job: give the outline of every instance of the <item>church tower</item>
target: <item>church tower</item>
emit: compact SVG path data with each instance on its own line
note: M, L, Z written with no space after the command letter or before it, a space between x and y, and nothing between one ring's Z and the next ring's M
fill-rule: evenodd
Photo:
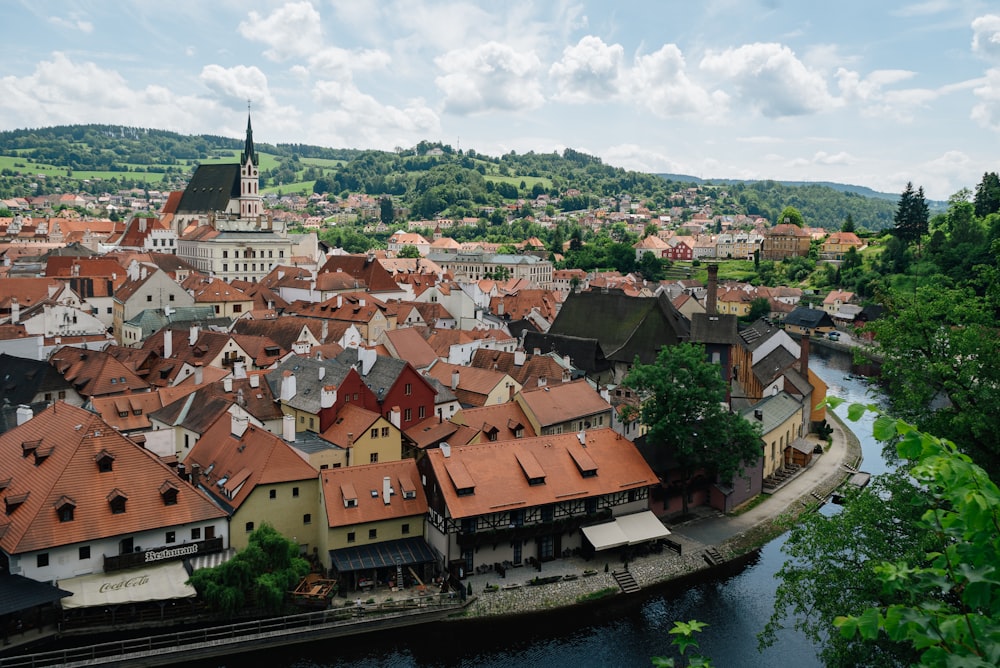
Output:
M240 218L244 220L257 220L262 212L262 206L261 197L258 191L259 185L259 157L255 151L252 134L251 118L248 110L248 121L246 135L245 146L240 158Z

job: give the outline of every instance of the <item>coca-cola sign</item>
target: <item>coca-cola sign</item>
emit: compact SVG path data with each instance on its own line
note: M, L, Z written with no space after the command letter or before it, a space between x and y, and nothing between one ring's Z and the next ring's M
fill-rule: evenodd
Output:
M112 582L104 582L98 590L102 593L109 591L115 591L127 588L141 587L149 582L148 575L143 574L125 578Z

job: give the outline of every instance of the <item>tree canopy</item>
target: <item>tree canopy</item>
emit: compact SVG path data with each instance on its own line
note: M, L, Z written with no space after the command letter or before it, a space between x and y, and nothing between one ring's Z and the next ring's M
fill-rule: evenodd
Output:
M637 358L623 384L638 391L641 400L640 417L647 430L646 437L652 445L668 449L676 462L685 487L683 496L684 512L687 513L687 487L694 476L701 472L729 483L762 456L762 443L759 428L738 414L729 412L723 406L726 394L726 385L718 365L707 361L704 346L688 343L661 347L654 364L641 364Z
M919 243L922 236L927 233L929 221L929 210L924 195L922 186L914 193L912 182L908 182L900 198L894 218L895 225L893 229L894 234L905 244Z
M776 224L792 224L798 227L805 227L805 222L803 216L795 207L789 205L782 210L777 219Z

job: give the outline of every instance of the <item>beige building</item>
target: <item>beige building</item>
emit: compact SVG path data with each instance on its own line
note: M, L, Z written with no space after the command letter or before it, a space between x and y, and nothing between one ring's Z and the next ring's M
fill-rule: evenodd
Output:
M552 263L532 255L514 255L498 254L482 251L464 251L456 253L441 253L432 251L427 257L452 274L459 283L477 282L483 278L496 277L498 272L508 274L508 278L529 281L531 287L547 289L553 288L553 268Z

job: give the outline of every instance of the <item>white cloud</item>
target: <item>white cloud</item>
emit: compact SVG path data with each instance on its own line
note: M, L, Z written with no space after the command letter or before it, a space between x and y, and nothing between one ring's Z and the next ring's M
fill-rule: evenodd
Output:
M313 96L319 107L326 110L313 115L310 125L317 138L327 139L331 145L389 149L396 145L411 145L416 139L440 132L439 118L436 113L420 99L410 101L402 108L382 104L371 96L363 93L353 84L329 80L317 82L313 89Z
M972 25L973 34L972 47L973 52L985 58L992 60L1000 60L1000 15L984 15L973 20Z
M289 2L274 10L269 16L263 16L255 11L249 12L249 19L239 24L239 33L247 39L263 42L271 47L264 54L269 58L276 61L282 61L292 57L309 56L322 46L321 17L310 2Z
M849 102L872 102L883 98L883 87L913 78L916 73L906 70L876 70L862 78L858 72L848 70L841 68L837 70L836 76L841 93L844 99Z
M981 101L972 108L971 118L984 127L1000 131L1000 68L994 68L987 71L984 84L974 89L974 94Z
M843 151L837 153L831 154L824 151L818 151L813 158L813 162L817 164L828 165L848 165L856 162L855 158L848 153Z
M68 19L58 16L49 16L49 22L61 28L72 30L77 30L84 33L89 33L93 32L94 27L91 22L77 18L72 18Z
M627 92L631 99L661 117L677 117L700 118L710 121L718 120L725 114L729 100L723 91L708 91L688 77L684 58L679 48L673 44L667 44L652 54L638 57L631 72Z
M926 0L923 2L915 3L890 12L891 15L903 17L922 16L932 15L951 10L954 3L950 0Z
M737 137L735 141L743 143L756 144L778 144L783 143L787 140L783 137L767 136L750 136L746 137Z
M605 162L625 169L649 173L693 173L697 170L692 166L677 162L668 155L644 146L628 143L608 147L602 154Z
M377 70L387 68L391 61L390 55L381 50L371 50L349 51L338 47L328 46L309 56L309 63L317 76L329 76L337 78L350 78L353 72L359 70Z
M435 78L435 83L445 93L444 106L447 111L459 114L472 114L497 110L515 111L537 109L544 101L538 76L541 64L534 52L521 52L508 45L495 42L489 42L470 49L453 50L435 59L443 74Z
M599 37L588 35L579 40L578 44L564 48L561 58L550 67L549 74L556 87L555 98L563 101L581 103L591 101L605 101L616 96L619 92L619 87L624 50L620 44L607 45Z
M221 99L226 106L240 107L250 100L256 108L270 108L274 106L274 101L269 89L266 75L257 67L238 66L231 68L226 68L213 64L204 67L200 76L200 80Z
M721 77L731 83L735 89L737 100L746 104L770 118L810 114L827 110L839 105L839 101L829 94L826 83L822 75L806 67L788 47L774 43L753 43L720 52L709 51L700 62L700 69Z

